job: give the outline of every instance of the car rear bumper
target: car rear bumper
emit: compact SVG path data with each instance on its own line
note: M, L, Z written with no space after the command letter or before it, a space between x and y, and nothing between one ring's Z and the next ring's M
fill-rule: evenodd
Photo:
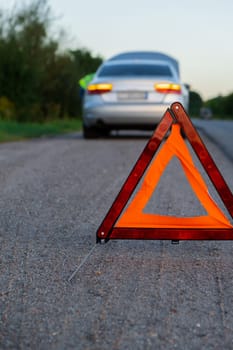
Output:
M135 127L141 129L145 126L145 129L152 127L159 123L159 122L166 110L170 106L169 104L147 105L136 105L138 106L122 105L117 104L115 105L108 105L104 105L96 106L93 108L87 108L84 110L83 117L84 124L89 127L90 126L107 126L110 128L126 128Z

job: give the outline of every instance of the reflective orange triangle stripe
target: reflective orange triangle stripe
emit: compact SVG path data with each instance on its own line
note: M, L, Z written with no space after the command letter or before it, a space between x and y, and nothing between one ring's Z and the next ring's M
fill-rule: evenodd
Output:
M144 178L140 188L126 210L119 219L115 226L116 227L161 228L232 228L232 225L214 201L210 195L206 184L198 170L195 166L188 148L180 134L180 124L173 124L170 136L169 136L155 158L150 165ZM174 156L178 158L189 182L196 195L208 214L207 216L192 217L184 218L172 216L165 216L154 214L143 213L143 211L151 197L159 181L161 176L167 165Z

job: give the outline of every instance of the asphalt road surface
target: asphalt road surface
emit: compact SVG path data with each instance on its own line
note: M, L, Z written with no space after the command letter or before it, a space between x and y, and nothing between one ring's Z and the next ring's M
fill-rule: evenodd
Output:
M95 245L95 234L98 227L147 141L147 137L117 136L107 139L86 141L78 134L63 137L4 144L0 144L0 235L1 239L0 320L0 349L97 349L101 350L118 349L198 349L233 349L233 241L220 242L212 241L185 241L173 246L170 241L111 241L103 245ZM177 161L171 161L147 209L169 215L185 216L202 214L204 210L190 189ZM229 156L233 149L233 123L231 123L231 137L227 153L225 148L202 132L203 139L231 189L233 189L233 163ZM221 207L221 202L211 186L210 191ZM213 124L209 120L207 127L210 132Z

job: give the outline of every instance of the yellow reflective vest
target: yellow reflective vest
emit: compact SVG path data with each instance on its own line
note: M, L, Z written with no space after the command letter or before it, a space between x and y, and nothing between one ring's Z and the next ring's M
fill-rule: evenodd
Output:
M79 84L82 89L86 90L86 89L88 85L94 77L95 73L90 73L92 74L89 74L85 76L79 80Z

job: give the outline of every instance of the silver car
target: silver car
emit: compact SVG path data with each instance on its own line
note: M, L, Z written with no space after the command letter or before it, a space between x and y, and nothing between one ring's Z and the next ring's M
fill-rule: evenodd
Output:
M83 107L83 132L85 138L90 138L107 135L111 130L118 129L139 129L143 130L154 129L160 120L167 108L175 101L182 103L187 111L188 110L189 96L189 91L187 86L180 81L179 66L178 62L173 58L167 55L156 52L129 52L117 55L106 61L99 68L94 78L88 86L84 96Z

